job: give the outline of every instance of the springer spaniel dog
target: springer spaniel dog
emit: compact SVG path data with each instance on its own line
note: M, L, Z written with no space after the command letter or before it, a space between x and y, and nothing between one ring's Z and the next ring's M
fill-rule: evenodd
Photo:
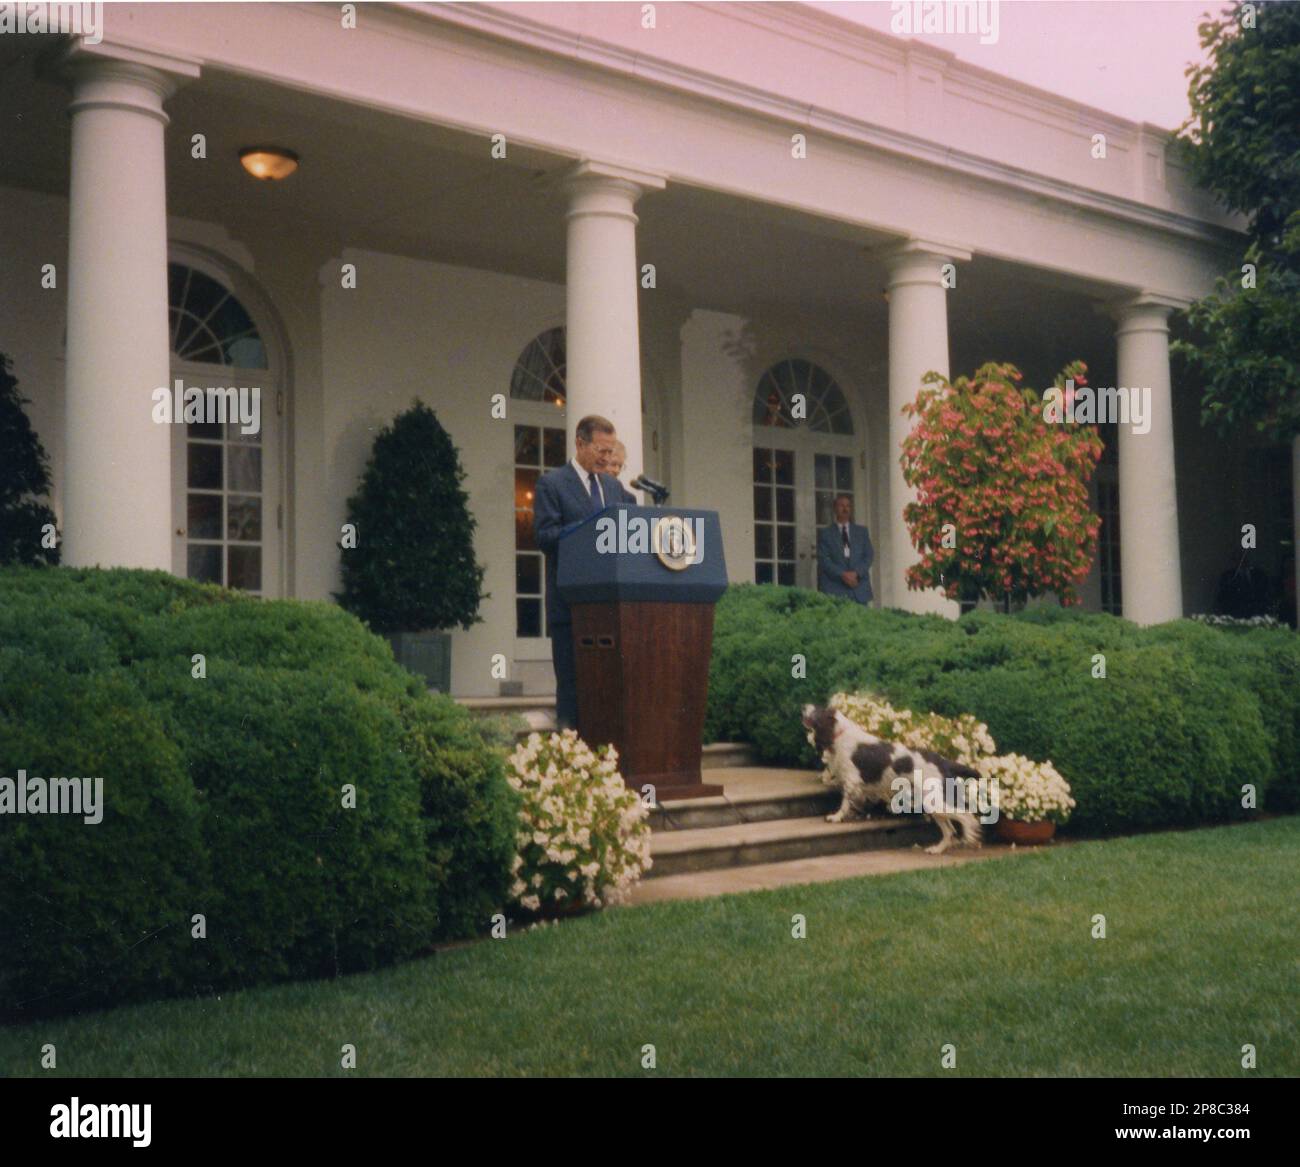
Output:
M802 721L842 797L840 809L826 818L829 823L864 817L868 805L884 803L887 808L894 797L896 780L906 783L915 803L915 791L920 790L920 809L937 824L943 836L940 842L925 849L928 854L940 855L949 848L959 828L962 842L978 848L981 844L981 827L978 817L965 807L953 806L947 796L953 780L981 778L977 771L928 750L911 748L874 737L833 707L804 706Z

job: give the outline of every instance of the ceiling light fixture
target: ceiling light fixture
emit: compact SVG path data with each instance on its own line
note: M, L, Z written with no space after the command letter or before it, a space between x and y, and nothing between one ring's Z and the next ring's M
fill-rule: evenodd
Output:
M242 149L240 153L240 161L246 171L255 178L267 181L281 180L294 173L298 166L298 155L292 151L277 147L260 146Z

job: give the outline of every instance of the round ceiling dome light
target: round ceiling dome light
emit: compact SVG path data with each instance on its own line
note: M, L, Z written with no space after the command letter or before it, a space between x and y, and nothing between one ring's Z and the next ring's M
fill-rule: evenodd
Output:
M274 181L284 179L294 173L298 166L298 155L292 151L277 147L259 146L242 149L240 153L240 161L246 171L255 178L266 181Z

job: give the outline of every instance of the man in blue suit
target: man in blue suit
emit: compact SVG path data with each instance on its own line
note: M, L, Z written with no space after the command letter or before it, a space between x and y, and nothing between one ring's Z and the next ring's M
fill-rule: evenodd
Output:
M559 593L557 582L558 545L563 534L595 512L618 503L636 504L636 498L613 477L604 472L617 442L613 423L595 414L580 419L575 431L575 456L570 462L543 475L536 484L534 502L534 529L536 544L546 557L546 611L556 682L556 717L558 729L577 728L577 703L575 655L569 607Z
M835 523L823 529L818 536L818 572L819 590L830 595L854 600L865 605L871 601L873 594L869 578L869 570L874 559L874 552L867 527L852 523L852 498L847 495L838 495L834 504Z

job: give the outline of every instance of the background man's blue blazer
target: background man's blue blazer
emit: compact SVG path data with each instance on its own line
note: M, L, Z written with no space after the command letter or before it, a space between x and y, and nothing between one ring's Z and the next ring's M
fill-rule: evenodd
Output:
M818 571L819 589L826 594L855 600L863 604L869 603L873 595L868 573L874 559L874 551L867 527L849 523L850 557L844 558L841 530L837 523L823 528L818 535ZM858 572L859 583L856 588L848 588L840 578L841 573L850 570Z
M534 529L537 546L545 554L547 623L551 628L571 624L569 607L559 594L557 583L558 544L561 536L568 528L582 521L597 509L571 462L542 475L536 484L534 502ZM606 506L621 503L637 505L637 499L616 479L604 473L597 475L603 487Z

